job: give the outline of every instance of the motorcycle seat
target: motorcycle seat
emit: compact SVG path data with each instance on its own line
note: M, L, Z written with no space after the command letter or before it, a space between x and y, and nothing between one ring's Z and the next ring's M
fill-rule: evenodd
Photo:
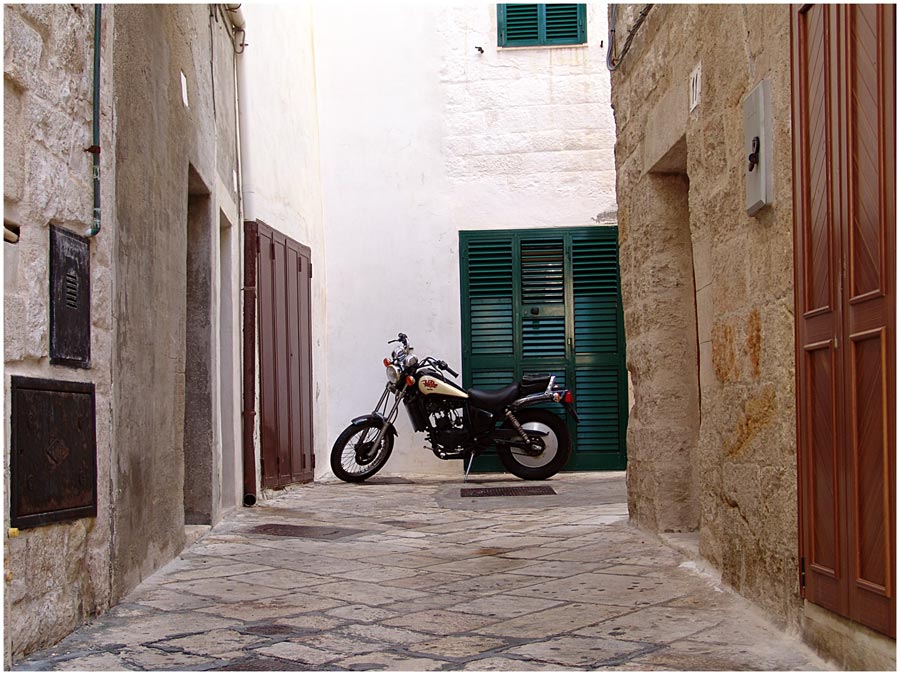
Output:
M502 389L491 391L472 389L467 390L470 400L475 406L491 412L497 412L513 401L520 397L520 385L517 383L513 383Z
M551 376L550 374L538 374L534 375L527 375L523 376L520 389L522 396L526 395L544 392L549 384Z

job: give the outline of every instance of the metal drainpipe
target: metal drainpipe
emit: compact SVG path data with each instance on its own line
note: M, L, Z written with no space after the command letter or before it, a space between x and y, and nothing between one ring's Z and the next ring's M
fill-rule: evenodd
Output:
M235 131L237 139L238 191L239 222L237 226L241 245L241 266L243 270L242 301L241 306L243 323L242 328L243 362L241 386L242 396L241 416L242 424L241 438L243 505L248 508L254 506L258 500L257 465L255 449L256 427L256 250L255 224L250 237L245 233L246 203L244 192L246 167L244 163L242 127L245 119L241 112L246 94L242 91L244 81L240 74L241 70L236 57L233 66L233 74L235 91L234 100L236 114ZM223 6L232 26L232 40L236 39L236 33L246 31L246 23L239 4L231 3ZM235 50L237 58L244 52Z
M100 48L101 26L101 4L95 4L94 11L94 27L93 90L93 123L92 144L86 151L92 153L93 201L93 211L92 226L85 231L85 236L94 238L101 230L100 174L99 100L100 82Z

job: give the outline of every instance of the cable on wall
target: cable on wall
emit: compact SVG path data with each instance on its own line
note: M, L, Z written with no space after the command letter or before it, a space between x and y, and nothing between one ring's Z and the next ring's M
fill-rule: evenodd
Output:
M632 42L637 32L653 5L649 4L645 5L639 14L635 22L629 30L621 53L617 55L615 53L615 30L618 5L612 4L611 14L609 28L607 59L607 67L609 71L615 71L621 64L629 50Z

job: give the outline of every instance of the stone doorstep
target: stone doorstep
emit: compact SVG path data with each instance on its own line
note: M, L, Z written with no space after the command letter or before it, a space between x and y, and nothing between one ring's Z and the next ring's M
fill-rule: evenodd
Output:
M188 548L198 541L211 531L212 527L209 525L184 525L185 541L184 549Z

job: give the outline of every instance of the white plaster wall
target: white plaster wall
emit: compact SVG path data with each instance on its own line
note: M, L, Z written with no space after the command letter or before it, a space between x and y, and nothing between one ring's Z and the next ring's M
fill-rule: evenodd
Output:
M326 369L325 354L325 238L323 226L314 43L312 21L312 6L308 3L259 4L247 2L242 8L247 22L247 46L239 62L244 219L260 220L311 249L313 271L312 288L313 383L314 431L318 469L328 463L325 459L327 398L325 394Z
M609 75L605 67L606 5L588 4L588 45L584 47L497 49L496 4L441 5L416 3L366 4L316 3L314 17L328 279L327 439L318 434L318 452L324 452L352 417L370 411L385 383L382 359L390 350L385 343L400 331L408 333L420 356L432 354L461 369L458 230L590 225L600 213L604 221L615 208L614 125L609 99ZM461 463L436 460L401 412L398 427L400 436L385 473L458 473ZM320 455L317 474L326 474L327 464Z

